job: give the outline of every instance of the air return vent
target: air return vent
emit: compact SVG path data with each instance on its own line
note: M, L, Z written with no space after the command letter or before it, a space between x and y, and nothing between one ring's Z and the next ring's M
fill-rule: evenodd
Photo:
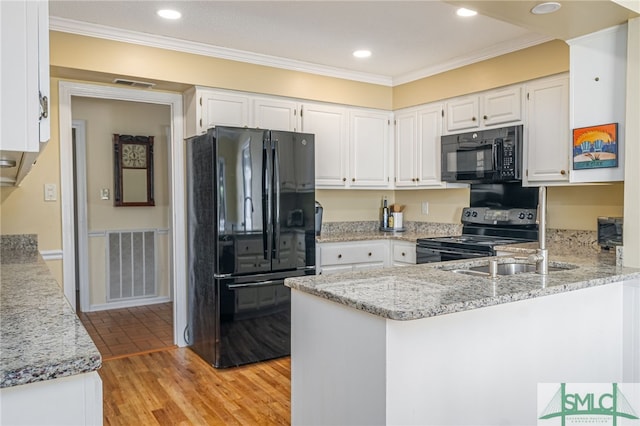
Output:
M113 79L113 83L118 84L124 85L132 87L145 88L151 88L156 85L154 84L156 83L145 82L125 79L119 78Z
M156 264L156 232L152 230L141 230L137 231L108 231L107 262L108 302L126 299L143 298L157 295Z

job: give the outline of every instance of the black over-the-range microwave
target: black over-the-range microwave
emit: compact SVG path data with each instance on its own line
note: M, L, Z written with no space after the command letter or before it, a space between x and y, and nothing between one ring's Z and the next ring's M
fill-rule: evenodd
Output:
M523 125L514 126L441 136L441 180L445 182L474 183L489 183L522 181L523 145Z

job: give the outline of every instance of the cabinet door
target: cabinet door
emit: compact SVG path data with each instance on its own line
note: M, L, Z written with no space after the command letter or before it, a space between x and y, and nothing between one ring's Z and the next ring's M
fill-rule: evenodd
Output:
M418 113L414 111L396 114L395 123L395 187L415 187L417 176L416 169L416 152L418 125Z
M390 180L388 170L389 133L391 117L391 113L384 112L352 110L350 114L350 168L351 179L349 185L353 187L386 188L390 186Z
M526 140L525 183L564 182L569 180L569 161L571 141L569 135L569 105L568 101L569 91L567 75L533 82L526 86L527 98L527 128L528 136Z
M347 179L348 136L347 116L345 108L324 105L306 104L303 106L302 125L302 131L306 133L313 133L315 137L315 179L317 187L345 187Z
M446 118L447 122L447 131L449 132L480 127L479 112L479 96L469 96L467 97L458 99L447 102Z
M202 91L199 97L201 104L201 117L199 121L200 133L204 132L208 129L217 125L222 126L227 126L244 127L249 126L249 97L240 95L230 94L211 91Z
M0 109L3 124L0 128L0 141L2 151L35 152L40 151L40 124L38 119L41 115L39 96L40 87L39 52L40 33L48 36L48 24L39 32L41 8L46 8L46 2L18 1L0 1L0 26L1 54L0 91L2 95L0 101ZM45 70L47 74L46 80L48 85L48 58L46 58ZM20 164L20 156L13 159L17 162L16 169Z
M254 122L254 127L265 129L287 131L296 131L298 128L298 104L293 101L262 98L254 100L253 104Z
M417 152L416 150L417 166L417 182L418 186L431 186L441 184L441 160L440 156L441 150L442 120L442 104L435 104L419 110L417 114L418 123Z
M482 96L483 125L488 126L518 121L522 119L521 109L522 99L520 86L513 88L509 88L488 92Z

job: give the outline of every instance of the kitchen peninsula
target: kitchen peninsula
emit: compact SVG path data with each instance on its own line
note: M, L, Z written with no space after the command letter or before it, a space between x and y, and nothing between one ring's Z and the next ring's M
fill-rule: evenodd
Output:
M537 383L614 382L640 382L640 269L618 267L612 254L566 248L563 244L550 244L550 266L561 268L545 276L529 273L493 278L455 273L448 269L462 269L488 263L486 258L335 275L288 279L285 284L292 288L292 424L423 424L454 425L537 424ZM530 245L519 247L506 246L500 251L520 256Z
M0 287L0 424L15 425L56 424L102 424L102 383L97 371L102 364L100 354L38 252L37 235L2 235L0 242L0 268L2 276Z

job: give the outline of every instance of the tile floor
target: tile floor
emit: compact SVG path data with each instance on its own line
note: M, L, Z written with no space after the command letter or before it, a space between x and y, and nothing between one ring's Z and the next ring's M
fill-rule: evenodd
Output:
M167 303L86 313L79 312L78 316L94 341L104 360L113 359L135 354L146 353L165 349L173 346L173 302Z

